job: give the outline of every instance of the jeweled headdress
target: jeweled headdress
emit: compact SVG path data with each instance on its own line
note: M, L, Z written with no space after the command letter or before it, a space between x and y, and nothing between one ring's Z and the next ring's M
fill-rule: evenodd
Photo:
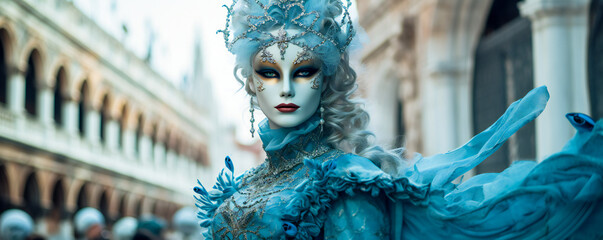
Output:
M297 59L303 59L308 57L309 50L323 61L323 73L329 75L334 72L339 62L341 54L345 52L355 35L355 31L349 14L350 0L346 0L345 6L340 0L234 0L230 6L223 5L228 11L225 29L217 31L223 33L226 46L228 50L237 56L238 65L250 65L250 60L253 55L260 52L263 59L270 62L271 56L263 50L276 44L283 56L289 44L295 44L305 49Z

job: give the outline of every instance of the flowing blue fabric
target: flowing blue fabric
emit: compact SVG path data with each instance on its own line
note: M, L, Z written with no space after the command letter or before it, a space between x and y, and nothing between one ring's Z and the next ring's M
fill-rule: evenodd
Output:
M384 172L369 159L332 149L321 155L305 158L304 164L289 180L276 188L293 189L273 194L261 214L254 215L254 224L236 225L219 209L228 205L228 198L241 202L248 201L241 193L255 186L244 186L239 178L235 179L230 175L222 173L211 193L197 187L201 226L208 228L205 237L220 236L236 239L256 238L327 239L581 239L602 239L603 235L599 225L603 225L603 120L596 122L592 128L581 128L562 150L539 163L528 161L516 162L502 172L477 175L461 184L456 184L452 181L479 164L494 152L515 132L542 113L549 96L545 86L531 91L522 99L512 104L499 120L458 149L446 153L424 158L419 156L399 170L398 178ZM313 151L322 144L307 139L316 139L318 118L314 117L297 128L285 129L269 129L264 122L260 128L260 135L269 156L282 161ZM230 228L244 233L240 235L222 235L227 222ZM252 170L242 177L260 176L261 171ZM250 210L242 207L234 211L243 217Z
M443 238L464 239L600 239L603 235L599 227L602 223L603 185L603 121L599 121L592 132L585 136L577 135L572 139L583 138L587 140L568 142L568 149L553 155L538 164L531 162L518 162L500 174L483 174L472 178L451 191L432 189L428 206L405 205L403 234L405 239ZM432 231L420 226L430 226L444 231ZM581 145L573 144L581 141Z
M597 207L601 209L603 189L603 122L599 121L591 132L579 131L567 144L562 151L549 157L539 164L528 161L517 162L501 173L491 173L478 175L459 185L453 184L452 180L476 166L504 143L514 132L541 113L549 96L545 87L541 87L531 91L522 99L512 104L502 117L488 129L476 136L465 145L451 152L417 160L412 169L406 169L406 174L420 183L427 183L432 179L430 187L429 202L426 206L412 205L405 205L403 235L405 239L445 238L462 239L562 239L579 236L590 238L599 238L603 235L595 228L603 222L585 221L590 218L600 220L601 211L592 211ZM443 231L431 231L422 226L431 226ZM578 228L584 229L577 233Z
M284 128L272 129L269 127L268 118L264 119L259 125L260 130L258 133L262 141L264 150L267 151L273 151L280 150L288 144L302 136L310 132L315 129L319 125L319 121L320 117L315 114L307 121L295 127L289 128Z
M546 87L539 87L529 92L524 98L514 102L498 120L491 126L471 139L468 143L457 149L449 152L418 160L413 169L406 169L405 175L411 174L411 179L421 183L431 183L432 188L440 188L475 167L499 148L512 135L523 126L537 117L544 109L549 97Z

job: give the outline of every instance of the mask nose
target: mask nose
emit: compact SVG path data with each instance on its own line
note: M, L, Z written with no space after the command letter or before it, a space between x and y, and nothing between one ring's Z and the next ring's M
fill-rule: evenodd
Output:
M286 98L290 98L295 96L295 93L292 85L291 78L286 78L285 80L284 78L282 90L280 94L280 96Z

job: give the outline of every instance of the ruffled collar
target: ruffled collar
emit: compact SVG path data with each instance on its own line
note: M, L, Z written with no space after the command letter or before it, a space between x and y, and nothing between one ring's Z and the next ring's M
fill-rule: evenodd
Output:
M269 171L275 174L290 170L302 164L305 158L313 159L333 149L322 139L321 132L318 128L320 119L316 114L307 121L295 127L290 128L270 129L267 120L261 121L260 126L259 135L262 140L264 149L267 155L267 166Z
M316 129L319 124L320 117L315 114L309 119L303 123L295 127L287 128L272 129L269 127L268 118L264 119L259 125L259 130L258 132L263 144L263 147L266 152L279 150L300 137L309 133Z

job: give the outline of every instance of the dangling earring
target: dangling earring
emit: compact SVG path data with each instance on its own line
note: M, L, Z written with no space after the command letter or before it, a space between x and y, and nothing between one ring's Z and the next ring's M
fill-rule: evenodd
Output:
M324 108L321 103L320 110L320 122L319 120L320 126L320 131L322 135L323 129L323 128L325 121L323 117L324 112Z
M249 112L250 110L251 116L250 121L251 127L250 131L252 139L254 136L254 131L255 133L254 124L255 121L254 116L254 110L255 110L253 106L253 100L252 102L253 97L251 97L250 100L250 107Z

